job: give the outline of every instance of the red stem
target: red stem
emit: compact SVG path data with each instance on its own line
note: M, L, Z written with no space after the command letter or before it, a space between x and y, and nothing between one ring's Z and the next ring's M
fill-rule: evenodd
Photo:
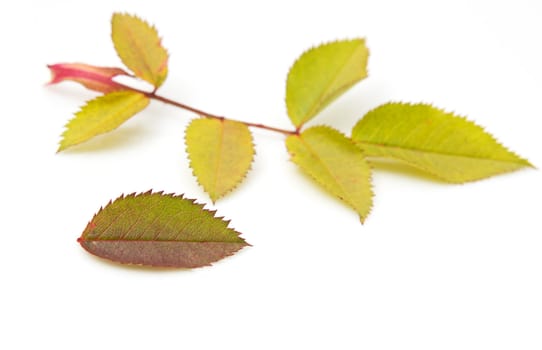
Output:
M262 129L276 132L281 133L285 135L295 135L299 134L299 130L288 130L265 125L258 123L253 123L231 119L209 113L162 96L155 94L155 92L148 92L127 86L123 85L127 89L143 94L149 98L157 100L162 102L182 109L187 110L204 117L221 120L226 120L238 122L250 127L258 128Z

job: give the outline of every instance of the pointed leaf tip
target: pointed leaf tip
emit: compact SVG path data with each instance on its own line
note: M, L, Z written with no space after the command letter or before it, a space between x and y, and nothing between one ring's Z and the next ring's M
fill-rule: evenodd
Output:
M247 126L236 121L202 118L192 120L186 130L185 140L191 167L198 181L214 202L235 188L245 177L253 161L254 151L252 136Z
M352 129L352 140L362 148L366 156L390 158L405 162L446 181L453 183L462 183L481 179L526 167L532 166L527 160L520 157L503 146L490 134L474 123L463 118L426 104L388 103L376 108L365 115Z
M150 83L156 88L160 87L167 77L168 69L168 53L161 43L161 39L158 35L156 29L145 21L136 16L120 13L115 13L112 18L112 39L116 50L123 63L138 77Z
M293 124L298 128L318 114L325 107L355 84L367 76L367 63L369 53L364 39L354 39L352 40L344 40L327 43L311 49L305 52L295 61L288 74L286 88L286 102L288 114Z
M161 267L192 268L206 266L233 254L249 244L234 230L228 227L228 223L189 199L179 195L145 192L146 193L121 196L107 205L94 216L85 229L78 241L85 250L94 255L120 263Z
M299 135L289 136L286 141L286 145L291 156L291 160L295 163L306 173L333 195L342 200L357 212L362 223L369 214L372 206L371 170L361 150L342 134L338 131L329 127L317 126L306 130Z
M113 130L129 119L147 106L150 100L143 94L131 91L116 91L96 98L88 102L67 124L61 140L58 152L62 151L69 147L82 143L96 136Z

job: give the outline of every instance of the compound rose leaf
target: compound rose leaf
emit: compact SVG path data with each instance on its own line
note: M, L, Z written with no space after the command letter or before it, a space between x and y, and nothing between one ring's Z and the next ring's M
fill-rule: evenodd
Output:
M361 150L349 139L336 130L325 126L315 126L307 129L299 135L289 136L285 142L293 162L331 193L345 202L357 212L363 222L368 215L372 206L371 170Z
M461 183L477 180L526 167L532 166L528 161L520 157L503 146L490 134L481 127L463 118L426 104L387 103L369 112L353 127L352 140L358 144L367 156L389 158L405 162L448 182Z
M202 205L196 203L191 199L187 199L182 196L149 191L145 193L122 196L111 202L97 213L88 224L78 241L90 253L119 263L163 267L192 268L205 266L231 255L249 244L237 232L227 226L229 222L214 216L215 212L204 209Z
M213 202L235 188L245 177L250 168L254 154L254 148L251 134L247 126L239 122L227 120L203 118L192 120L186 130L186 145L191 167L198 181L210 196Z
M116 50L123 63L138 77L148 82L157 88L165 81L168 71L168 54L166 50L162 45L156 29L145 21L135 16L119 13L115 13L112 18L112 39Z
M355 84L367 76L367 63L369 54L364 39L354 39L326 43L308 50L298 58L288 73L286 91L286 99L287 111L291 121L298 128L311 119L329 104Z
M58 151L59 152L67 148L81 143L101 134L111 131L115 129L134 115L145 108L149 103L149 98L140 93L126 90L113 92L98 97L90 101L77 112L74 118L69 121L63 134Z

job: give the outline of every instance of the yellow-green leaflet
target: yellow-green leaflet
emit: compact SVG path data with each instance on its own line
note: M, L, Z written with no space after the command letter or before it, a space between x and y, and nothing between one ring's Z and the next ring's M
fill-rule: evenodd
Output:
M367 113L353 128L352 138L363 150L367 156L395 158L434 175L448 182L461 183L480 179L526 167L532 166L529 162L510 151L496 141L494 137L472 122L426 104L389 103L381 106Z
M288 114L293 124L298 128L311 119L330 103L356 83L367 76L368 49L366 48L364 39L354 39L327 43L311 49L302 54L290 69L287 79L286 96L286 102Z
M337 130L324 126L316 126L306 130L299 135L289 136L286 141L286 145L291 157L292 161L331 193L344 201L358 213L362 223L369 213L372 205L371 170L361 150Z
M74 118L69 121L63 134L58 151L60 151L88 140L98 135L111 131L115 129L134 115L145 108L149 103L149 99L144 95L140 93L129 91L117 91L96 98L90 101L77 112Z
M168 71L168 54L165 48L161 45L161 40L155 28L144 21L137 17L126 14L115 13L112 18L112 38L114 46L123 63L138 77L148 82L157 88L165 81Z
M193 120L186 129L186 139L187 151L194 174L204 189L210 196L213 202L235 188L244 178L249 169L253 159L254 151L251 133L246 125L234 121L202 118Z

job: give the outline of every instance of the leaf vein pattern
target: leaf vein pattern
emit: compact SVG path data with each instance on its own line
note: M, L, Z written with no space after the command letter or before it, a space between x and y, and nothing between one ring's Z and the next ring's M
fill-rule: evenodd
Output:
M344 61L340 67L336 70L334 75L325 88L320 94L318 98L312 106L308 113L302 118L305 119L309 116L314 114L319 108L323 103L323 97L327 95L332 87L338 79L342 70L348 65L355 55L352 54L348 59ZM338 90L340 90L345 86L349 86L345 84ZM358 80L354 80L354 82Z
M333 172L325 161L319 156L317 152L315 152L308 142L307 142L301 137L302 142L304 143L307 148L320 162L323 166L326 171L339 187L342 193L338 196L341 198L345 198L346 196L347 191L346 190ZM323 181L322 183L323 185L327 187Z

